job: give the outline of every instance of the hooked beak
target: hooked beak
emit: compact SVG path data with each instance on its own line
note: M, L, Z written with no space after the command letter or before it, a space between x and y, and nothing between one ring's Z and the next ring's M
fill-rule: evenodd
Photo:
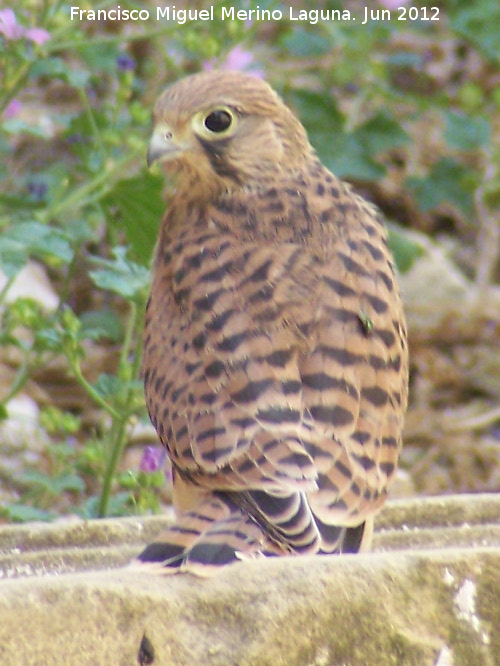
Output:
M174 140L172 131L168 125L162 124L155 127L150 139L148 146L146 162L148 167L151 167L154 163L168 161L174 159L183 151L184 147L180 145Z

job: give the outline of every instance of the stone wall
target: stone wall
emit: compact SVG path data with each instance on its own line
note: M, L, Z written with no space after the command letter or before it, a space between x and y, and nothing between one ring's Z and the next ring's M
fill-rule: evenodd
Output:
M162 517L3 527L0 531L0 664L11 666L88 666L143 664L186 666L491 666L500 665L500 495L469 496L392 501L379 516L372 554L342 556L282 558L236 564L207 580L184 575L162 577L134 567L123 567L172 517Z

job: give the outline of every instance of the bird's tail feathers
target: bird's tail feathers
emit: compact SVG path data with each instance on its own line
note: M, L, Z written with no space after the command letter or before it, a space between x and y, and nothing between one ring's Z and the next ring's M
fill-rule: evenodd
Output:
M214 574L223 566L243 560L278 555L354 553L364 549L371 536L371 519L355 527L326 524L312 511L305 493L293 492L287 495L273 495L258 489L241 493L216 493L201 502L195 509L180 513L173 525L164 532L137 557L139 563L163 574L186 572L206 577Z
M186 572L205 577L217 572L223 566L246 559L283 554L278 546L269 540L262 529L253 518L229 500L215 495L197 506L195 510L183 512L177 518L176 523L166 530L138 556L136 563L148 565L150 569L165 574Z

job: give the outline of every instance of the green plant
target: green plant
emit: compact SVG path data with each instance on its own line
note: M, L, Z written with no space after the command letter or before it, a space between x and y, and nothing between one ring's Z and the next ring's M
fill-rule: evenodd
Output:
M401 271L407 271L423 252L406 234L404 226L412 226L433 236L446 233L465 247L478 247L473 259L465 258L469 277L483 288L495 280L498 257L496 235L500 186L498 128L492 121L500 106L494 75L500 59L497 36L500 16L497 0L454 0L440 9L441 21L373 22L362 27L353 21L289 21L282 5L271 0L258 3L261 10L284 10L283 20L272 20L156 21L153 3L121 2L122 8L147 7L151 14L150 21L102 23L71 20L69 2L29 0L21 8L0 10L0 48L3 70L0 85L0 268L5 279L0 286L0 362L14 370L0 387L0 420L7 421L10 401L43 380L45 370L55 364L67 378L75 397L70 406L51 404L42 409L40 424L51 440L39 469L27 469L13 483L12 501L0 507L1 515L10 520L45 518L75 510L88 517L158 509L157 489L163 478L158 468L120 470L132 423L147 421L140 378L140 341L151 257L164 205L163 178L146 172L144 158L152 102L164 83L201 68L219 66L253 70L268 77L297 112L324 164L374 198L396 225L391 226L391 244ZM42 266L54 291L56 304L48 308L32 297L12 298L14 281L33 259ZM331 1L328 9L346 9L340 2ZM107 10L117 4L106 0L98 6ZM216 18L225 3L213 2Z

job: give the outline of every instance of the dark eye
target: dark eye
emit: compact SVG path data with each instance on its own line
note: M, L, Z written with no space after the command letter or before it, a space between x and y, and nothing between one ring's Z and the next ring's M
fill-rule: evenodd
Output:
M232 122L232 117L228 111L221 109L212 111L205 119L204 122L206 128L212 132L219 133L224 131L229 128Z

